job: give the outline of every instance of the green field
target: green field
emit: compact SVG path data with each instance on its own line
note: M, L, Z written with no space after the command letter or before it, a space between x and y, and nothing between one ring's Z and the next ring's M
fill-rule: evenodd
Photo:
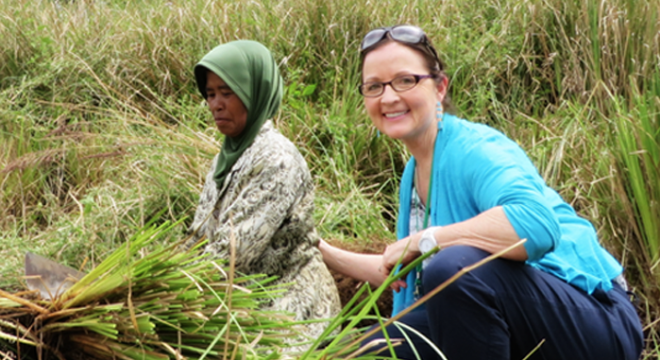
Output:
M156 222L185 220L162 241L179 241L192 217L207 169L222 141L194 84L193 65L215 45L235 39L255 39L270 47L280 65L286 88L283 105L274 122L298 147L310 166L316 185L316 223L322 237L357 244L393 238L398 179L408 156L402 145L377 134L365 112L356 85L359 81L357 49L362 36L373 27L411 22L425 29L447 64L456 114L498 128L522 145L549 184L596 226L602 242L624 265L627 278L640 299L639 311L647 336L646 360L660 357L660 19L660 3L654 0L529 0L362 1L334 0L228 1L52 1L0 0L0 275L0 288L15 289L20 280L24 251L33 251L75 267L92 268L159 213Z

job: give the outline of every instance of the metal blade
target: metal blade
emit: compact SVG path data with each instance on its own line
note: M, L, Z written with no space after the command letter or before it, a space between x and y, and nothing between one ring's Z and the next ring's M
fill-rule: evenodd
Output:
M25 272L27 285L30 290L39 290L42 298L52 300L58 297L85 275L84 273L60 264L39 255L27 251L25 258Z

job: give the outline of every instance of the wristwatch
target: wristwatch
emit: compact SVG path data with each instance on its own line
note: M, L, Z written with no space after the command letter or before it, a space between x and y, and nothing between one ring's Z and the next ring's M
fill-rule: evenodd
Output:
M426 229L423 233L418 243L419 250L423 254L425 254L433 249L438 246L437 242L434 235L435 231L441 227L439 226L434 226Z
M427 228L423 233L418 243L418 247L421 253L425 254L431 251L438 246L437 242L434 235L435 231L441 227L439 226ZM426 268L429 263L434 255L433 255L423 260L422 264L422 268Z

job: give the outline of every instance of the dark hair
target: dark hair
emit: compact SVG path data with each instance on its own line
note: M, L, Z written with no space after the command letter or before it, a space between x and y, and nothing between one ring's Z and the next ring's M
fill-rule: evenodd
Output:
M362 74L365 59L367 54L376 49L388 43L395 42L410 48L421 54L425 62L430 75L432 75L436 83L438 84L445 78L449 79L444 70L445 66L441 59L431 52L430 47L435 51L430 39L426 38L426 44L423 42L416 43L414 44L398 41L392 38L389 33L382 40L372 46L361 51L360 56L360 71ZM442 102L444 111L453 112L454 108L449 95L448 90Z

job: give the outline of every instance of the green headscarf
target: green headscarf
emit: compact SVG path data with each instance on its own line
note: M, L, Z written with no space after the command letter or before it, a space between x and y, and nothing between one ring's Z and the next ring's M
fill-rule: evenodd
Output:
M231 42L218 46L206 55L202 59L194 68L194 72L199 90L206 100L206 91L207 71L212 71L222 79L242 101L247 110L247 116L246 127L240 135L233 137L226 136L219 155L214 176L217 186L221 188L227 175L232 167L247 148L251 145L265 121L275 115L280 105L283 91L282 84L283 82L276 63L268 49L258 42L245 40Z

